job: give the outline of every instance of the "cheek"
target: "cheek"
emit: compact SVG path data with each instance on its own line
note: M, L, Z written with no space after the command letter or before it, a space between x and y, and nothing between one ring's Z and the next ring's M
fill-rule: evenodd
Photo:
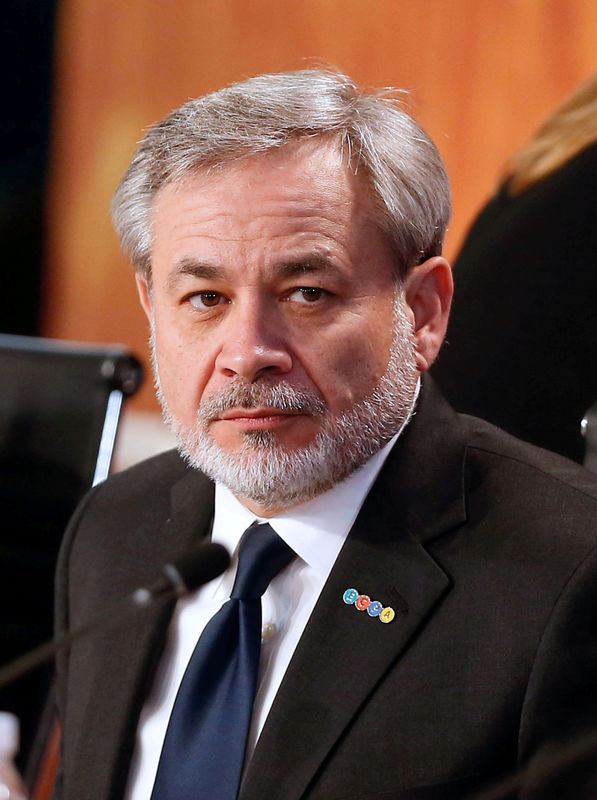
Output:
M393 331L368 325L348 327L341 335L332 338L324 337L319 341L317 352L310 355L309 359L305 356L303 362L307 364L311 379L317 386L331 410L345 410L371 393L386 370L388 363Z
M193 424L198 406L207 380L209 372L204 353L203 358L199 348L192 346L185 340L173 335L160 335L159 329L155 338L156 356L161 389L171 413L178 419L186 424Z

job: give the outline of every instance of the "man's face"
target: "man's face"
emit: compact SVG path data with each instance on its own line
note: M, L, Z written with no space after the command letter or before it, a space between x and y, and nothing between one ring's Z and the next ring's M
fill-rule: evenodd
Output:
M373 223L374 212L362 179L347 168L334 148L308 142L240 162L163 188L156 199L153 216L152 297L139 279L142 301L152 321L159 384L164 405L193 462L213 475L213 458L259 473L267 469L272 458L282 456L277 482L283 481L296 459L310 459L324 437L346 437L346 432L333 431L335 423L372 398L387 370L394 337L397 308L393 263L386 239ZM370 432L361 432L366 445L362 453L328 480L311 476L311 490L266 499L268 489L252 492L245 485L230 486L250 506L280 507L304 499L343 478L391 437L388 431L372 433L383 441L366 444ZM416 377L408 319L401 316L399 362L407 362L405 407L412 401ZM393 433L407 413L401 407ZM206 465L203 452L210 449L210 463ZM329 452L319 458L329 462ZM371 408L365 414L377 416Z

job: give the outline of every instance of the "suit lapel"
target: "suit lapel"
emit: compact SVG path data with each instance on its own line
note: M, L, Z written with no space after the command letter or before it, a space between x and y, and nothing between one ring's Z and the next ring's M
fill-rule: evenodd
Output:
M117 800L122 797L126 783L139 715L153 680L166 639L166 634L175 603L171 600L134 613L130 617L117 620L113 628L86 645L86 668L77 672L86 675L88 696L95 697L95 702L89 704L83 719L76 757L76 771L81 773L72 784L81 786L80 797L104 797ZM144 530L139 534L136 565L126 571L127 587L118 588L123 597L137 586L153 582L163 565L174 560L200 541L209 532L213 511L213 484L195 471L186 473L171 489L171 513L158 530ZM99 781L105 780L105 785L88 785L88 774L97 775Z
M365 502L323 590L279 690L251 760L241 794L241 800L263 800L280 797L293 800L301 798L323 761L386 672L391 668L449 590L449 579L428 553L423 543L462 523L465 517L462 483L464 440L458 418L427 385L420 401L417 416L395 448ZM351 587L396 610L396 619L386 625L342 601L343 592Z
M113 800L122 799L133 749L136 726L148 684L143 678L147 673L153 675L164 643L167 627L174 605L170 602L134 614L125 624L122 618L117 624L124 624L123 632L102 635L95 638L92 656L87 661L93 665L85 677L88 696L95 701L88 705L79 734L79 747L75 751L73 785L81 788L68 795L83 798L105 797ZM94 775L94 784L89 786L89 775Z

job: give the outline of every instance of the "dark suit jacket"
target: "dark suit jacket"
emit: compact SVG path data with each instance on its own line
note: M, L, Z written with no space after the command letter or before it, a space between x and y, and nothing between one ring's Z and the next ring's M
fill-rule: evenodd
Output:
M559 457L527 446L481 421L455 414L427 382L415 417L390 456L371 491L340 554L287 671L251 761L240 796L244 800L368 800L458 798L527 760L546 742L562 742L597 722L597 487L594 476ZM134 588L153 581L161 565L182 553L210 527L214 488L204 476L187 468L177 454L168 452L116 476L91 492L71 523L61 558L58 580L58 625L79 625ZM160 654L172 605L114 621L114 629L79 642L59 663L58 703L64 728L62 772L55 796L64 800L115 800L122 797L139 714ZM352 587L396 609L396 619L385 625L341 601L344 590Z

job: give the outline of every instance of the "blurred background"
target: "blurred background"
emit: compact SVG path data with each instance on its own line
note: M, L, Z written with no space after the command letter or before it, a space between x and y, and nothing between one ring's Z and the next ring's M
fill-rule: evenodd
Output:
M508 158L530 138L546 115L595 70L597 63L597 13L592 0L284 0L22 0L5 0L2 55L5 75L5 100L2 106L1 230L6 274L0 296L0 331L91 342L123 342L146 362L146 324L137 303L131 270L120 253L109 215L110 198L145 128L188 99L256 73L297 68L322 63L337 66L365 85L402 87L411 91L411 108L440 148L453 183L454 213L446 253L454 257L471 221L493 190ZM157 411L150 378L124 412L152 421Z

